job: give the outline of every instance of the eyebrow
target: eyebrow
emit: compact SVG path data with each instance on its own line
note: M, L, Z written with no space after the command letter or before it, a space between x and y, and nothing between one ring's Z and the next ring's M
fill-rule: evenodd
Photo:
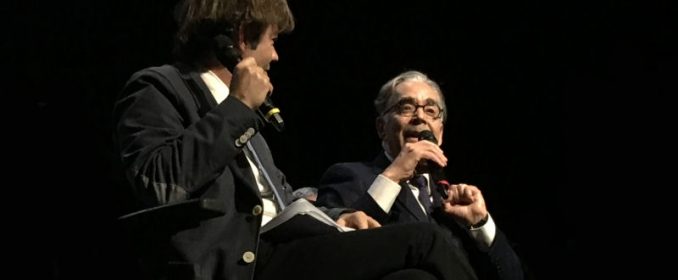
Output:
M397 104L410 103L419 105L415 98L411 97L406 97L402 98L396 102ZM431 98L427 98L425 101L425 105L438 105L439 107L439 103L433 99Z

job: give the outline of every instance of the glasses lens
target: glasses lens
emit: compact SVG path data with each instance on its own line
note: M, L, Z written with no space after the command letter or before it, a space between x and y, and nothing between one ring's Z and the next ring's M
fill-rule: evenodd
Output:
M415 115L417 110L421 107L425 115L431 118L439 118L441 114L441 108L436 104L419 105L415 104L412 100L408 100L406 99L399 102L393 105L387 112L393 110L399 115L407 117L411 117Z
M427 105L423 107L424 109L425 114L430 117L435 118L439 116L440 112L440 110L438 106L436 105Z

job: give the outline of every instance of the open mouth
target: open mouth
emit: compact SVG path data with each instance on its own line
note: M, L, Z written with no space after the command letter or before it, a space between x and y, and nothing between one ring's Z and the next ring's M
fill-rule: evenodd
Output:
M405 142L411 143L418 142L419 140L419 134L420 132L416 130L407 130L403 132L403 137Z

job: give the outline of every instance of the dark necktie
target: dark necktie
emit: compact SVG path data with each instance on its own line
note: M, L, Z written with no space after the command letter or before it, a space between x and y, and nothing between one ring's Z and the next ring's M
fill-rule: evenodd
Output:
M419 192L418 199L424 208L427 214L431 213L432 204L430 198L429 190L426 177L422 175L416 175L411 181L412 184L418 188Z
M282 211L286 206L282 198L270 177L253 146L251 142L247 142L246 146L250 154L254 159L255 164L256 163L260 173L263 175L270 188L273 192L274 196L274 200L278 202L279 211Z

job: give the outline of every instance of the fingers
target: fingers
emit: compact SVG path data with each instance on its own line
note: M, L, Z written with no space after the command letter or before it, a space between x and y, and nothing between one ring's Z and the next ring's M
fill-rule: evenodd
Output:
M248 58L244 58L236 65L235 69L236 68L235 72L239 72L244 70L242 69L246 69L251 68L255 66L257 66L256 61L253 57L246 57Z
M368 224L368 228L376 228L381 227L381 224L377 221L371 217L369 216L367 216L368 220L367 218Z
M488 215L488 213L481 191L476 186L465 184L455 184L450 186L448 194L448 198L443 205L443 210L456 219L466 224L471 225L477 224L482 219Z
M230 87L233 96L239 99L249 107L254 109L263 103L269 92L274 90L267 72L262 67L258 66L254 58L249 57L244 59L237 65L232 77Z
M425 159L433 161L442 167L446 166L448 160L440 146L429 141L420 141L415 143L407 143L412 145L414 150L420 152L414 155L418 155L418 160Z
M462 183L458 184L452 184L448 190L448 201L454 204L471 204L477 200L480 194L480 190L476 186Z
M441 147L436 144L430 143L432 145L426 145L429 146L431 150L432 148L433 153L441 159L444 163L444 165L447 165L448 158L444 155L444 152Z
M420 141L416 142L411 142L404 145L397 157L393 160L392 164L387 167L382 174L395 182L399 182L406 179L411 178L414 174L417 167L421 161L429 160L442 167L446 166L448 160L443 151L438 145L428 141Z
M459 188L460 197L468 199L471 199L472 197L472 186L465 184L461 183L457 185L458 190Z
M360 229L366 229L375 227L379 227L380 225L378 222L371 217L366 214L362 211L358 211L354 213L355 227L353 228Z
M337 222L340 226L349 227L357 229L365 229L372 228L381 227L380 223L379 223L374 219L361 211L356 211L358 212L348 213L341 215Z

